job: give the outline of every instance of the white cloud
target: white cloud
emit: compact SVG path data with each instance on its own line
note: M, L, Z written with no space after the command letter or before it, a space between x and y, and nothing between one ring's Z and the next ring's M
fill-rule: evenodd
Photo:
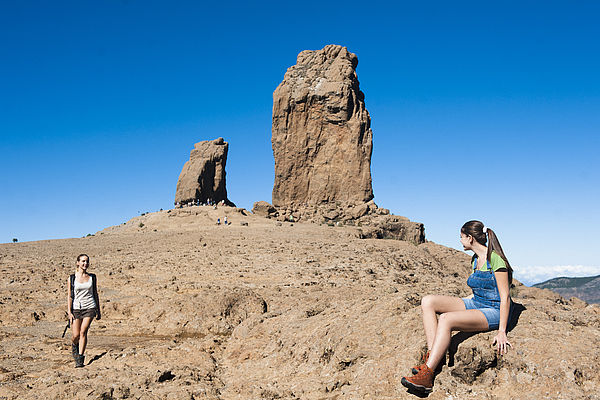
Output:
M600 266L587 266L575 265L573 266L538 266L514 267L514 278L527 285L530 285L542 282L557 277L582 277L600 275Z

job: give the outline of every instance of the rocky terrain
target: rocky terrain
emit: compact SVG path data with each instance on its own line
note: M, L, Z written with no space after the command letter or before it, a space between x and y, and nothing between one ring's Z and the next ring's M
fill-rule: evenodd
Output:
M204 141L195 144L193 149L190 154L190 159L184 164L177 183L175 199L175 203L184 204L198 201L203 204L207 204L209 200L213 203L217 203L223 201L229 205L234 205L227 199L226 180L226 173L225 169L226 165L228 150L228 144L222 137L214 140Z
M554 278L544 282L533 285L535 287L543 289L549 289L567 298L573 297L577 297L589 303L593 303L600 304L600 275L589 277L578 277L574 278L566 277L562 277Z
M420 297L432 293L466 296L469 255L429 242L418 244L399 240L361 239L356 226L335 226L277 221L231 207L188 207L144 215L86 238L32 242L0 245L0 399L414 399L399 382L416 362L424 345L419 306ZM568 299L549 291L516 284L511 293L519 308L518 321L508 336L514 347L506 356L498 357L491 346L493 332L470 335L457 334L445 366L437 377L431 399L600 399L600 308L577 299ZM85 368L75 370L67 338L60 338L66 321L66 283L79 252L91 255L91 272L97 273L103 317L91 325ZM214 224L225 216L232 222L227 226Z
M252 213L279 221L298 222L310 222L332 226L348 225L357 227L357 236L361 238L386 239L396 239L418 244L425 242L425 229L423 224L411 221L406 217L391 215L388 209L378 207L372 199L369 203L347 204L343 207L336 203L323 204L318 206L310 206L300 207L296 206L276 208L272 205L264 201L255 202Z

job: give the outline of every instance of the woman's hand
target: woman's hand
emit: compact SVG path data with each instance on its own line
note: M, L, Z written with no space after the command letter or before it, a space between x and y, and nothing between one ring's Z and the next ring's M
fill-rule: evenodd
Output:
M508 341L506 333L502 331L499 331L497 335L494 337L493 344L491 345L496 345L497 350L500 355L503 355L508 352L508 346L512 347L512 344Z
M72 324L74 318L72 313L70 312L68 312L68 315L69 323Z

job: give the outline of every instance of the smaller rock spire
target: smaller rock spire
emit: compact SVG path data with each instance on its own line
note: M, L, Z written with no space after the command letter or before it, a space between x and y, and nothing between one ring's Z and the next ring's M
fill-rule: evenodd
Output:
M179 177L176 190L175 202L182 204L198 201L202 203L211 202L217 203L223 200L227 205L234 205L227 198L225 165L227 160L228 144L223 138L219 138L211 141L203 141L195 144L190 156L190 160L185 163Z

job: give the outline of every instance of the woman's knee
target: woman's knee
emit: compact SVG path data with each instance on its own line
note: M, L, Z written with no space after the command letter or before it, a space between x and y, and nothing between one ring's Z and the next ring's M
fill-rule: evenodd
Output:
M428 295L424 297L423 297L421 301L421 308L424 310L428 309L432 309L434 305L434 301L435 297L434 295Z
M438 327L440 327L443 329L450 330L452 327L453 323L453 319L451 313L443 313L439 316L438 321Z

